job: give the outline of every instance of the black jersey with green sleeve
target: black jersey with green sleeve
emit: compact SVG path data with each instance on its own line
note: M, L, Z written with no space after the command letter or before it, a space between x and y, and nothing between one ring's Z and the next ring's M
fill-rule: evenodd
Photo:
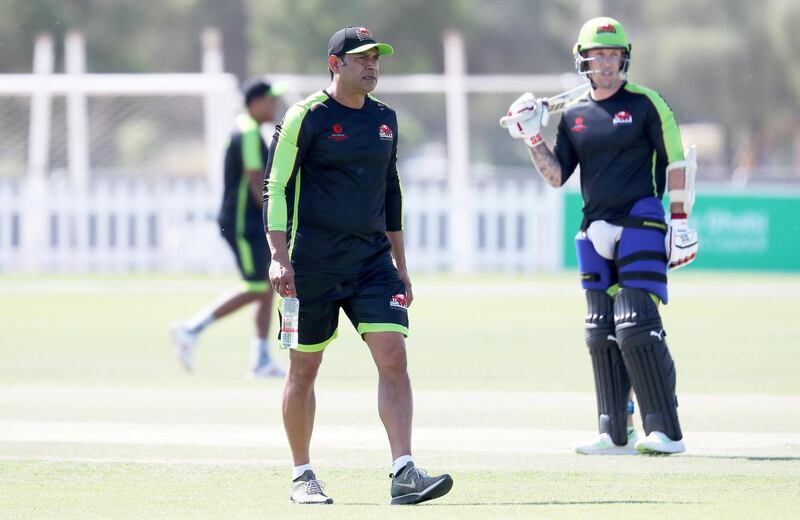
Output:
M277 127L271 145L264 192L264 221L267 231L287 231L290 259L294 267L330 273L356 273L377 261L391 263L391 246L385 232L402 230L402 193L396 165L398 136L397 120L394 110L371 96L367 96L364 106L357 110L336 102L324 89L292 106Z
M268 157L268 149L261 136L258 122L247 114L241 114L236 119L236 127L231 136L226 150L224 164L224 191L222 204L218 219L222 232L242 236L250 236L263 233L261 202L252 197L247 172L255 170L263 173Z
M561 165L563 185L579 165L584 218L581 228L586 229L591 222L597 220L613 221L625 217L638 200L648 197L662 197L665 189L667 164L685 159L679 129L671 109L658 93L650 89L627 82L612 97L596 102L588 94L568 107L559 124L554 153Z

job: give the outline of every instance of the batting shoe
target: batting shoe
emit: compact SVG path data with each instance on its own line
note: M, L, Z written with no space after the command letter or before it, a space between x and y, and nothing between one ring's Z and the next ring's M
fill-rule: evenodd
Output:
M683 440L672 440L664 433L657 431L653 431L635 444L635 448L641 453L651 455L665 455L676 454L685 452L685 445Z
M292 481L289 498L290 502L297 504L305 504L314 505L333 504L333 499L327 496L323 491L324 483L316 479L314 472L309 469L304 472L301 476Z
M187 372L193 372L193 356L195 347L198 339L198 335L193 333L182 323L178 322L173 322L170 328L171 336L178 361Z
M601 433L594 442L583 444L578 444L574 446L575 453L589 455L635 455L639 453L636 448L638 437L636 430L632 427L628 427L627 432L627 444L620 446L616 445L608 433Z
M428 475L425 470L415 467L414 462L410 462L396 474L391 474L392 481L391 486L391 505L409 505L416 504L441 497L448 493L452 489L453 481L450 475L446 474L433 477Z

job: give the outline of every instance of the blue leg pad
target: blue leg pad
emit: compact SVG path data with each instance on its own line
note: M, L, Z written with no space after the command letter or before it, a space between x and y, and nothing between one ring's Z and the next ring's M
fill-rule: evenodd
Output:
M584 290L593 290L604 291L618 282L615 267L614 269L613 261L605 259L598 254L590 240L580 233L576 238L576 246L578 262L581 275L581 283Z
M664 303L668 303L667 276L667 260L665 248L665 235L662 227L648 228L646 224L640 227L624 227L619 243L616 262L619 274L620 286L624 288L642 289L656 295ZM629 216L641 219L646 222L656 222L663 225L664 220L664 212L660 201L653 196L636 202Z

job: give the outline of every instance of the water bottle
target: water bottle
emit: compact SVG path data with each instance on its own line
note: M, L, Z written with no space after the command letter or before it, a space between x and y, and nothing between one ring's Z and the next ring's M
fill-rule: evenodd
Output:
M297 348L298 344L299 324L299 300L295 297L287 297L283 299L281 316L282 318L280 337L281 348L286 349L292 349Z

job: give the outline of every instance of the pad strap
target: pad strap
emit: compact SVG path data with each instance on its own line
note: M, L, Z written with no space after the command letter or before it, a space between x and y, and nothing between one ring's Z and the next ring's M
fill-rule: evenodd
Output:
M667 231L667 225L665 222L657 220L632 216L625 216L608 222L611 224L629 228L645 229L658 231L666 235Z

